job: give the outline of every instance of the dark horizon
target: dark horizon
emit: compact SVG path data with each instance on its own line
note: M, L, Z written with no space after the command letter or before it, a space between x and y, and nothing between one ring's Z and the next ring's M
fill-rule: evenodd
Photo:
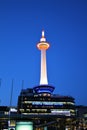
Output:
M16 107L18 96L22 88L22 80L24 80L24 88L31 88L35 86L39 85L40 77L40 53L37 48L36 45L39 41L41 37L41 32L43 28L45 31L46 40L50 43L50 47L47 51L47 63L48 83L53 85L55 87L54 94L65 95L69 95L75 98L76 105L83 105L87 106L87 100L86 102L87 96L87 1L85 0L60 0L62 1L52 0L53 1L47 0L43 1L37 0L36 1L32 0L18 1L4 0L0 2L0 80L1 78L0 87L0 104L1 106L5 105L10 106L11 89L12 85L12 80L14 80L13 87L13 94L12 105Z

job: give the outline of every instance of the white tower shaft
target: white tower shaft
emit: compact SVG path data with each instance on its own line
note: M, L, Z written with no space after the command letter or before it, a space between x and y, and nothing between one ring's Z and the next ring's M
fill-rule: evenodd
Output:
M47 75L46 61L46 50L42 49L44 50L41 50L41 70L40 81L40 85L44 84L48 84Z

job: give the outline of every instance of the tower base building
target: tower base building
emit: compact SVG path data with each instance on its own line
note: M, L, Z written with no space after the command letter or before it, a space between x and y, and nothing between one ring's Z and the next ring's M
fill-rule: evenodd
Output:
M25 89L21 90L21 92L18 98L18 113L29 118L29 120L34 122L35 129L36 128L40 128L47 126L49 128L50 128L49 126L53 127L58 125L58 122L66 121L68 118L68 120L72 120L74 119L76 114L75 109L75 102L73 97L69 96L63 96L55 94L52 94L51 90L52 92L54 88L54 87L47 86L42 85L37 87ZM43 88L45 87L46 89ZM40 87L40 91L39 89ZM44 93L43 91L44 89ZM50 89L50 93L49 91Z
M63 96L55 94L50 93L46 91L47 92L41 92L41 89L40 92L37 92L36 89L38 87L35 87L32 89L33 88L29 89L31 88L26 89L22 89L20 94L18 98L18 113L20 113L24 115L34 115L45 116L43 115L48 116L61 116L74 117L75 115L75 102L73 97L69 96Z

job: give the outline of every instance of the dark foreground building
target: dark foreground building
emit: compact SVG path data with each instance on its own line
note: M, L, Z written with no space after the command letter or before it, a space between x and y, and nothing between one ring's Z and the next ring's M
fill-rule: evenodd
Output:
M52 93L54 89L54 87L47 85L41 85L36 87L29 89L31 88L21 90L21 92L18 98L18 113L22 115L32 116L30 120L33 120L34 124L36 128L45 126L45 124L48 125L48 129L52 122L51 130L53 125L53 129L57 129L56 130L61 127L60 123L57 123L63 121L65 122L68 118L69 122L70 120L74 120L75 118L76 113L75 109L75 105L74 98L70 96L62 96L55 94ZM63 129L71 127L67 124L66 127L64 123Z
M45 89L44 89L44 85L40 86L39 86L32 89L23 89L20 94L18 98L18 112L22 114L28 115L32 113L32 114L37 115L37 114L40 115L56 115L69 116L73 116L71 117L75 116L75 105L74 98L70 96L62 96L55 94L50 93L52 92L47 92L50 88L53 92L52 88L53 90L54 88L50 86L47 86L45 85ZM42 92L38 89L38 91L36 90L37 88L43 89L45 90L43 91L42 89ZM38 92L39 90L40 92ZM46 88L47 87L47 90Z

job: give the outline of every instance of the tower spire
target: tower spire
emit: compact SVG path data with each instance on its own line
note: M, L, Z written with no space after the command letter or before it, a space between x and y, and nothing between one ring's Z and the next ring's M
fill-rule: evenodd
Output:
M42 32L42 38L44 38L45 34L43 29Z
M40 42L46 42L45 33L43 29L42 32L42 36L40 40Z
M47 70L46 59L46 51L49 47L50 45L46 40L44 33L44 30L42 30L42 36L39 43L38 42L37 47L41 52L41 68L40 81L40 85L44 84L48 84L47 74Z

